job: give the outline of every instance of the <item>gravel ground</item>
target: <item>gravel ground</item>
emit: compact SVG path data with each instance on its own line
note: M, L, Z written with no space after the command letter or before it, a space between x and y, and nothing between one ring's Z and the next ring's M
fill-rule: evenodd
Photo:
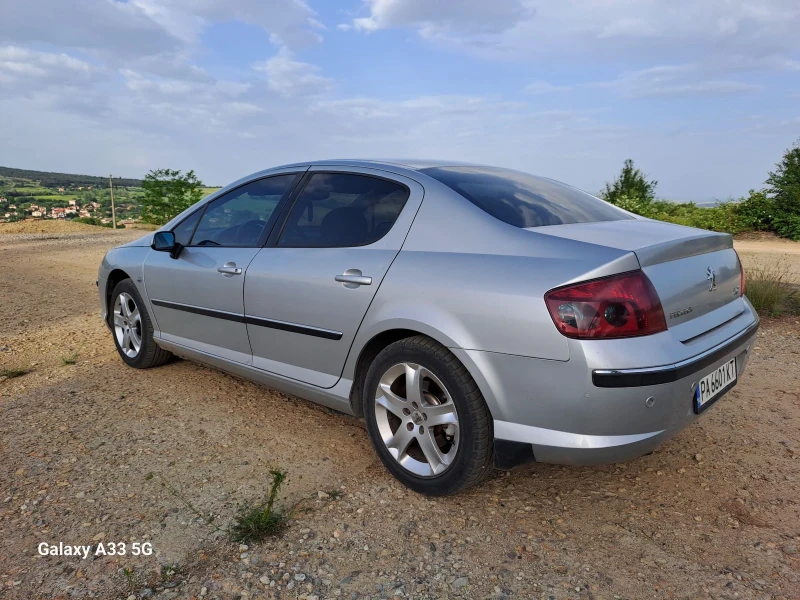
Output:
M544 598L719 598L798 599L800 592L800 324L795 319L764 323L747 372L733 391L698 422L651 455L630 463L590 468L531 465L499 475L463 495L428 500L399 486L376 460L360 422L260 386L182 360L151 371L128 370L118 358L109 334L97 316L95 270L106 248L142 235L142 231L118 231L0 235L0 369L30 369L30 373L0 382L0 598ZM280 500L295 509L285 534L253 547L232 545L216 527L227 527L239 505L267 495L270 467L289 471ZM89 546L90 557L38 555L41 543ZM126 542L125 556L93 556L98 546ZM133 542L152 544L152 555L132 556ZM215 514L215 527L197 516Z

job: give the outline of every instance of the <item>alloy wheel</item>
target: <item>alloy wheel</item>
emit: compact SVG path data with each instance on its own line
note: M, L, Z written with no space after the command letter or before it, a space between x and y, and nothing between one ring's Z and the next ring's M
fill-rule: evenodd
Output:
M131 295L122 291L115 300L113 311L114 329L117 342L122 352L130 358L136 358L141 349L142 339L142 323L139 309Z
M446 471L454 461L459 443L459 427L458 414L452 398L442 382L429 370L419 364L403 362L388 369L381 378L375 394L375 417L380 436L392 457L404 468L417 476L430 477L439 475Z

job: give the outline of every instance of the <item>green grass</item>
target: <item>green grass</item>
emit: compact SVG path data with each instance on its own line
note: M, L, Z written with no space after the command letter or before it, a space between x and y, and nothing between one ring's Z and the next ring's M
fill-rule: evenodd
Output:
M132 591L135 587L135 578L133 570L130 568L123 568L123 574L126 580L128 586Z
M5 369L0 372L0 377L5 377L9 379L15 378L23 376L29 372L29 370L21 369Z
M279 534L287 527L292 514L291 510L275 504L279 489L286 479L287 475L286 471L273 468L270 472L271 480L268 496L266 501L256 503L246 502L239 506L231 526L224 528L215 524L216 515L211 513L205 514L197 509L187 498L166 479L162 476L158 475L161 485L184 504L193 514L217 532L226 534L230 542L247 544L259 542L271 536ZM148 472L145 477L145 482L153 479L157 476L152 472ZM177 569L177 565L172 565L173 571ZM162 569L162 579L164 574Z
M789 268L785 263L781 261L764 266L758 266L746 270L746 285L745 294L759 314L767 316L776 317L783 315L800 315L800 286L794 285L788 282Z
M174 579L178 571L178 565L175 563L168 564L162 565L161 570L161 578L162 582L166 583Z
M36 185L38 186L18 186L12 189L17 192L28 195L47 194L53 194L53 189Z
M35 194L35 200L42 202L63 202L68 203L68 201L76 197L74 194Z
M273 476L267 501L259 504L244 504L239 509L234 523L229 532L231 541L248 544L262 541L268 537L278 534L286 527L289 519L289 513L281 508L275 507L274 503L279 489L286 477L286 471L273 470L269 473Z

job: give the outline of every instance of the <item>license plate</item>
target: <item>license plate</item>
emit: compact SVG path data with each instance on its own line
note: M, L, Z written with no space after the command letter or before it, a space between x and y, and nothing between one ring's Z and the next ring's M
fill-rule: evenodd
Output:
M736 364L736 359L733 358L710 373L701 378L695 392L694 404L695 412L699 413L703 411L732 387L735 385L737 377Z

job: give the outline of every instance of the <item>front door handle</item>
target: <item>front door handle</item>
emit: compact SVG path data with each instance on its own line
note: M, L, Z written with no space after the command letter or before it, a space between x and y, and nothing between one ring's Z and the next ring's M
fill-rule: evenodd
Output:
M238 275L242 274L242 268L236 267L236 264L233 262L228 262L223 266L218 268L217 271L222 274L226 277L231 277L234 275Z
M368 276L363 276L361 271L357 269L347 269L344 274L335 276L335 281L343 283L344 287L352 289L356 288L362 285L371 285L372 281L372 277Z

